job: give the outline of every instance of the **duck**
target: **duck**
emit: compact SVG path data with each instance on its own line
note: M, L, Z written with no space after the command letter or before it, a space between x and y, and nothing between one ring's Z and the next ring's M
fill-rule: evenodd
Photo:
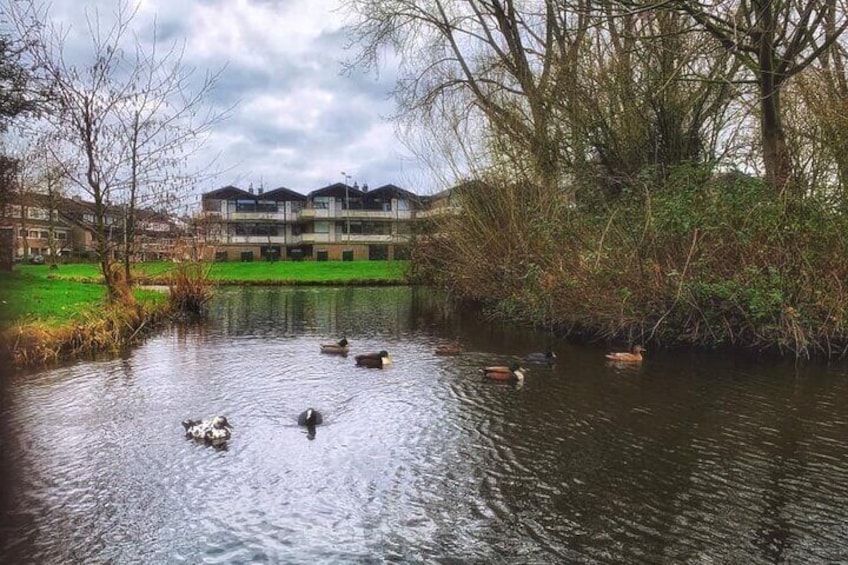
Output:
M322 414L316 410L311 407L301 413L298 417L298 425L310 427L322 424L323 420Z
M523 357L523 361L527 363L542 364L546 363L550 364L554 363L557 357L556 353L550 350L543 352L536 352L530 353Z
M342 338L342 339L335 343L321 344L320 347L322 353L344 355L348 354L348 342L346 338Z
M197 420L187 419L182 422L187 438L191 438L196 440L218 445L225 442L231 438L232 426L225 416L216 416L212 418L203 420Z
M612 352L605 355L607 359L615 362L628 363L639 363L643 361L642 353L646 351L641 345L633 345L630 352Z
M372 353L357 355L355 358L356 366L371 368L383 368L391 364L392 360L387 351L383 350L377 353Z
M435 352L436 355L444 356L459 355L462 351L462 347L459 342L455 341L450 343L440 345L436 347Z
M522 367L519 362L513 361L507 366L488 366L481 369L484 379L503 382L512 382L518 384L523 384L526 369Z

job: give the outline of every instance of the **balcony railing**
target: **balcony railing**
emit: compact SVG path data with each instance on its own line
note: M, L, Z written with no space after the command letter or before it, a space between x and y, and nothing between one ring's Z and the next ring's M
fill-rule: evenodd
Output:
M297 214L291 213L287 213L284 211L279 211L277 212L229 212L227 215L227 219L235 221L239 221L243 220L248 221L269 221L292 222L297 220Z
M364 219L409 220L413 218L413 212L408 210L401 211L399 210L391 211L375 210L345 209L307 208L301 210L298 214L299 219L303 220L312 219Z
M229 244L254 244L258 245L269 244L281 244L290 243L293 241L283 236L251 236L231 235L226 238Z

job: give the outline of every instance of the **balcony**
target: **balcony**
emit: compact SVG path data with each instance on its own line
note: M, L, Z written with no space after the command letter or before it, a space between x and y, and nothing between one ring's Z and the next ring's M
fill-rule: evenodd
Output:
M340 217L344 219L376 219L399 220L408 220L412 219L412 212L407 210L403 211L397 210L392 211L374 210L366 210L350 209L348 210L342 210Z
M318 208L305 208L300 211L298 216L300 220L323 219L350 219L365 220L374 219L397 220L411 220L414 212L407 210L402 211L398 210L390 211L377 210Z
M318 218L322 219L327 218L336 217L335 215L331 215L331 210L326 208L305 208L300 210L297 216L301 219L313 219Z
M227 243L232 244L251 244L258 245L279 244L294 243L291 239L287 240L286 236L249 236L231 235L227 237Z
M297 220L297 214L288 214L284 211L279 211L277 212L229 212L227 215L227 219L233 221L265 221L288 222L293 222Z
M302 242L306 244L344 244L348 243L353 244L372 244L381 243L404 242L408 240L407 236L396 236L389 234L350 234L350 235L338 233L333 235L326 233L310 233L302 235Z

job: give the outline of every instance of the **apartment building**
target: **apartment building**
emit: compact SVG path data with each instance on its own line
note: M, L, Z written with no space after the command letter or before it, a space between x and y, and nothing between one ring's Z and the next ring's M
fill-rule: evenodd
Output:
M336 182L304 195L283 187L268 191L228 186L202 194L202 213L197 223L198 235L205 242L205 258L218 260L303 259L326 260L405 259L416 215L424 206L424 199L407 190L391 184L371 190Z

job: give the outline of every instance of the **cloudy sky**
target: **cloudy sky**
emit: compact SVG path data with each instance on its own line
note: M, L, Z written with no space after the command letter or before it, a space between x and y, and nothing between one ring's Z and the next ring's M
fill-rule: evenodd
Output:
M198 73L226 66L212 98L222 108L237 104L225 122L215 128L206 146L204 158L219 154L216 167L224 172L197 192L231 184L243 188L263 186L268 190L282 186L304 193L344 179L373 187L391 183L424 195L442 189L400 143L388 118L395 110L390 95L395 76L392 68L382 68L380 73L342 73L341 61L353 57L345 48L344 15L339 8L340 0L142 0L133 26L140 37L149 37L155 21L160 43L185 42L184 63L196 68ZM72 52L84 53L89 41L83 12L95 14L95 7L103 19L114 11L115 0L52 0L51 14L53 21L70 27L67 41L72 44Z

